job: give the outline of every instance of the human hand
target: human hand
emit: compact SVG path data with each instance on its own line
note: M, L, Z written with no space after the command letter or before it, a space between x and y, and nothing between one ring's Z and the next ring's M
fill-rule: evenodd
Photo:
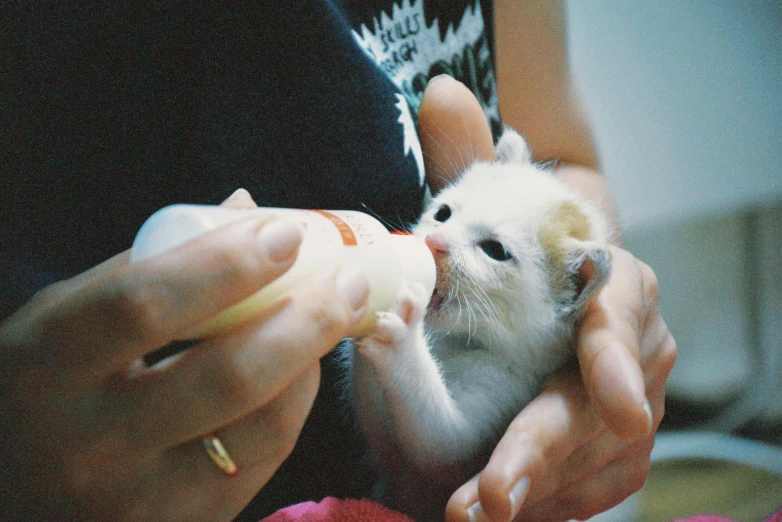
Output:
M578 334L577 351L582 375L561 372L548 381L541 394L514 419L483 471L454 494L448 507L448 521L482 520L518 520L550 520L585 519L612 507L640 488L648 475L655 432L664 414L664 384L676 358L676 346L659 312L657 298L657 282L651 269L622 249L612 247L613 267L611 279L589 306Z
M2 440L0 470L0 518L150 520L212 520L233 518L268 480L291 451L314 399L319 383L319 361L365 313L368 284L364 275L329 269L293 289L284 299L249 323L198 343L173 357L147 368L141 358L171 341L187 329L253 293L286 271L296 258L302 230L289 224L248 219L228 226L157 257L129 265L127 251L74 278L46 288L0 325L0 412ZM215 431L239 466L238 475L225 477L206 454L201 438ZM255 206L247 193L239 190L226 204L242 207Z
M664 385L676 356L676 346L658 310L656 279L651 269L620 248L613 248L613 267L611 279L588 307L577 338L577 353L581 368L581 376L561 372L548 381L541 394L517 416L496 448L485 469L452 495L446 514L448 521L485 520L508 521L518 514L518 520L560 520L584 518L609 508L640 488L648 473L654 434L664 412ZM470 92L458 82L446 79L432 82L424 95L419 115L419 128L427 162L427 177L434 192L472 160L494 160L492 140L482 110Z

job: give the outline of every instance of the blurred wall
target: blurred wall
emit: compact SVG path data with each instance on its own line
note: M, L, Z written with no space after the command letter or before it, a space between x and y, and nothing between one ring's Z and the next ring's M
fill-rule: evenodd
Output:
M782 187L782 3L773 0L746 2L739 0L652 2L637 0L571 0L568 4L570 54L579 87L594 128L606 177L611 185L626 227L624 234L627 248L654 267L660 280L662 312L679 344L680 357L669 384L673 397L715 408L714 426L730 429L754 418L777 423L782 417Z

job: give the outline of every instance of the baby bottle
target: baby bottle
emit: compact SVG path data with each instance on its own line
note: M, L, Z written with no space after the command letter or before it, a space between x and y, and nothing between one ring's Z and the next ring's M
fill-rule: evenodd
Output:
M374 217L356 211L335 211L270 208L238 209L216 206L178 204L166 207L153 214L141 227L134 241L131 253L131 262L135 262L160 254L208 232L238 220L256 217L282 218L297 221L303 228L303 238L297 258L288 271L250 297L224 310L187 333L185 337L189 339L203 338L241 324L278 299L299 281L320 270L335 265L344 267L357 266L366 274L370 282L367 314L349 335L354 337L367 334L373 328L377 312L392 308L403 282L422 284L429 293L433 292L436 276L435 264L431 252L423 241L411 235L392 234Z

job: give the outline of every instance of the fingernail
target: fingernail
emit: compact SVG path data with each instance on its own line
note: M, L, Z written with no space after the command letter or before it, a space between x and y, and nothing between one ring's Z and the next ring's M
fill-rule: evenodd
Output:
M450 75L446 74L440 74L433 77L428 81L427 85L431 85L444 79L455 80Z
M649 402L647 398L644 402L643 407L647 415L649 423L649 430L651 431L653 424L653 415L650 403Z
M618 344L611 347L613 364L602 368L602 374L597 384L599 396L604 400L615 401L628 400L635 404L641 404L645 397L645 387L643 377L637 363L623 346ZM621 394L617 392L617 386L622 386L624 390Z
M513 487L509 493L509 499L511 506L511 520L517 515L524 501L529 490L530 482L529 477L524 476L520 479Z
M346 298L353 310L357 311L362 308L368 298L370 290L369 282L365 274L355 267L346 267L341 269L337 278L336 283L337 290Z
M467 510L467 514L469 518L470 522L491 522L490 518L485 514L479 501L471 505Z
M268 257L273 261L277 263L288 261L296 255L303 238L303 232L301 226L295 222L283 220L274 220L263 225L258 234L258 239L265 250Z
M229 203L241 197L251 197L248 191L243 188L239 188L231 194L228 198L223 201L223 204Z

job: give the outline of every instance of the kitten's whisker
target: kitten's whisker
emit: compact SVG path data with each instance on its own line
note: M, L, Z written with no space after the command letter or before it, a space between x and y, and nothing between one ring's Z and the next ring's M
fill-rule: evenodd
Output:
M466 117L463 113L462 117L463 123L466 133L468 137L468 141L470 146L470 163L472 164L475 160L476 157L475 152L474 143L472 139L469 127L466 122Z
M445 157L449 162L453 172L457 172L458 170L456 165L446 152L444 148L435 138L429 131L427 128L424 128L424 131L431 139L440 149L442 153L443 157ZM444 131L438 127L438 128L446 137L450 139ZM441 167L444 172L448 172L444 167L443 169L441 164Z
M456 282L456 286L451 289L451 297L456 299L458 306L458 314L456 318L453 322L449 331L449 333L452 332L461 321L464 304L462 301L460 292L459 291L460 282L457 278Z
M485 320L489 322L494 319L499 320L499 314L496 305L488 294L476 280L475 278L467 274L464 274L466 280L469 284L468 289L474 298L475 305L480 307L480 311Z
M476 298L476 303L483 319L485 323L489 323L492 319L489 307L488 307L486 302L485 302L483 297L479 296L479 293L473 292Z
M467 315L468 327L467 331L468 333L468 339L467 343L469 346L469 342L472 336L472 309L471 309L469 301L465 298L465 303L467 311Z
M461 161L462 170L466 170L468 164L466 163L460 147L458 147L456 143L443 129L436 125L438 129L451 143L454 147L458 153ZM445 151L441 146L441 150ZM449 160L450 162L450 157Z
M433 155L424 152L424 155L433 159L437 166L440 172L434 173L434 177L435 176L447 184L453 181L451 178L443 174L448 171L439 160L435 159Z
M452 334L456 326L459 322L459 318L461 317L461 302L460 302L457 297L458 310L458 314L456 320L452 321L448 330L446 334L445 335L447 336Z
M476 304L483 318L488 323L491 319L490 309L485 301L485 298L472 288L471 290Z
M383 217L379 214L373 210L366 204L362 202L360 205L365 209L366 213L373 216L384 225L387 229L392 230L409 230L413 227L409 224L405 225L405 224L397 211L397 216L398 220L396 224L388 219Z
M492 319L499 320L499 313L497 309L496 305L493 300L484 289L480 285L476 285L474 291L476 294L476 298L483 306L485 311L488 315L487 320L491 321Z
M458 305L458 315L456 319L455 323L458 323L461 318L462 310L462 304L461 300L459 296L458 289L459 283L457 279L456 289L452 289L452 295L451 293L452 298L456 298Z
M475 326L473 330L473 334L477 333L479 324L478 315L478 311L483 317L485 321L486 317L484 307L484 303L481 302L481 300L475 291L471 283L470 290L471 294L477 298L473 300L472 307L473 313L475 320Z
M478 327L478 320L477 315L474 310L473 307L468 305L468 311L471 313L468 316L472 315L474 318L474 322L471 326L468 320L468 339L467 343L468 345L474 334L477 333Z

